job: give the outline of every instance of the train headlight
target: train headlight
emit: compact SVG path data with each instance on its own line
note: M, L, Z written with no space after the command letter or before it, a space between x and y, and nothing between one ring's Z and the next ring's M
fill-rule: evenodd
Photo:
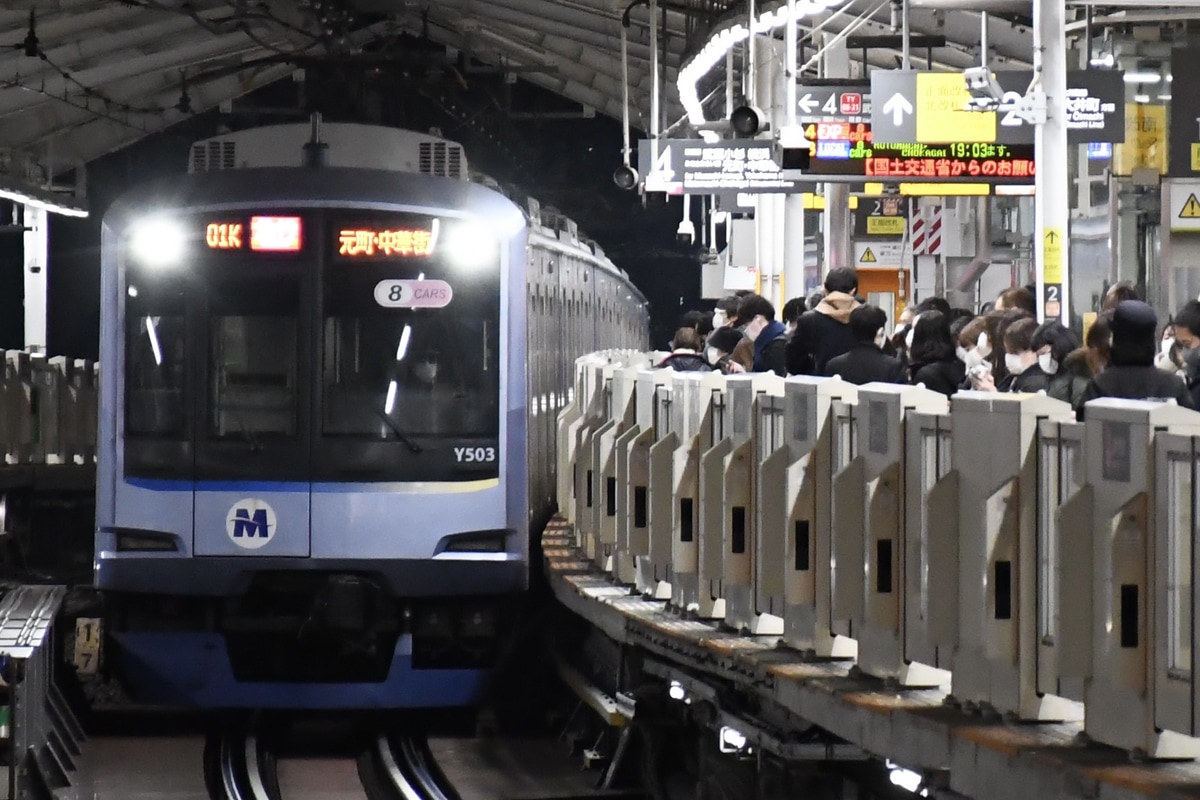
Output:
M179 222L163 218L153 218L134 223L130 231L128 241L130 253L137 261L147 266L158 267L166 267L176 265L182 260L185 249L185 230Z
M466 271L477 271L498 264L499 243L493 231L485 225L475 222L461 222L442 232L439 238L439 246L448 263L454 268Z

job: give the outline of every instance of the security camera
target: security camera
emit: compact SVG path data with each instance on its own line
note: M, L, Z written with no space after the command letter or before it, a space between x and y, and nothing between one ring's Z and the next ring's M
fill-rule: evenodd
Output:
M804 135L803 128L797 124L781 127L778 137L773 144L773 158L783 171L798 170L807 170L810 166L812 151L812 144Z
M1004 98L1004 92L989 68L980 66L964 70L963 74L966 86L973 98L983 100L991 100L998 104Z
M626 164L622 164L613 172L612 179L616 186L623 190L630 190L637 186L639 179L638 172L630 166Z
M680 223L677 229L676 236L676 240L679 244L686 245L691 245L695 239L695 227L693 222L689 219L683 219Z
M734 131L739 135L745 137L753 136L759 132L767 128L767 118L763 111L751 105L744 105L735 109L731 114L729 122Z

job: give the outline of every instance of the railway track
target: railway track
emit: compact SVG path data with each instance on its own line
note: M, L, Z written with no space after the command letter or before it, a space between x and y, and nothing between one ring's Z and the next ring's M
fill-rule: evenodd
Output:
M271 730L251 723L230 723L207 736L204 749L204 777L206 790L212 800L285 800L281 792L278 771L277 739ZM356 758L359 779L368 800L459 800L459 796L437 765L424 735L416 732L382 730L364 742Z

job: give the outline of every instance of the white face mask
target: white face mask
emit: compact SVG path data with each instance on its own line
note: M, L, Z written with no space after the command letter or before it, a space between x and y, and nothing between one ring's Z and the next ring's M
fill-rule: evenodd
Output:
M965 348L960 345L956 347L955 354L958 359L966 364L969 353Z
M1054 359L1051 353L1043 353L1038 356L1038 365L1041 370L1048 375L1052 375L1057 373L1059 366L1058 362Z
M905 344L907 349L911 350L914 340L915 328L909 328L905 336Z
M986 333L981 333L977 340L976 351L984 358L988 357L993 352Z
M714 329L718 329L726 326L728 322L725 312L718 310L714 312L712 319L712 324Z
M1171 350L1175 343L1175 338L1168 338L1161 341L1160 346L1160 351L1163 356L1169 356Z
M707 362L714 367L721 357L721 352L715 347L709 346L711 347L706 348L705 354Z
M963 361L968 371L986 362L984 357L980 355L976 349L973 349L968 351L964 351Z
M1022 363L1020 355L1013 353L1007 353L1005 356L1005 364L1007 371L1011 374L1018 375L1025 370L1026 366Z
M882 348L886 340L884 329L880 328L877 332L875 336L874 342L876 346Z

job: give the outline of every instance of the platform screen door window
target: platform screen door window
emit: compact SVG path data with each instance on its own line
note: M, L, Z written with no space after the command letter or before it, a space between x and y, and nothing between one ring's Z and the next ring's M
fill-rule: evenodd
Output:
M184 301L182 290L158 290L130 281L126 308L126 434L155 437L183 437L185 430L184 385L186 364Z
M1192 671L1192 621L1191 602L1192 598L1193 526L1195 501L1194 464L1190 458L1169 458L1168 463L1168 492L1169 510L1167 522L1168 550L1168 574L1167 597L1168 656L1169 670L1173 677L1188 678Z
M297 323L299 295L297 284L290 280L272 280L269 285L255 285L265 281L239 280L215 287L210 323L210 433L217 438L271 436L295 436L297 426Z

